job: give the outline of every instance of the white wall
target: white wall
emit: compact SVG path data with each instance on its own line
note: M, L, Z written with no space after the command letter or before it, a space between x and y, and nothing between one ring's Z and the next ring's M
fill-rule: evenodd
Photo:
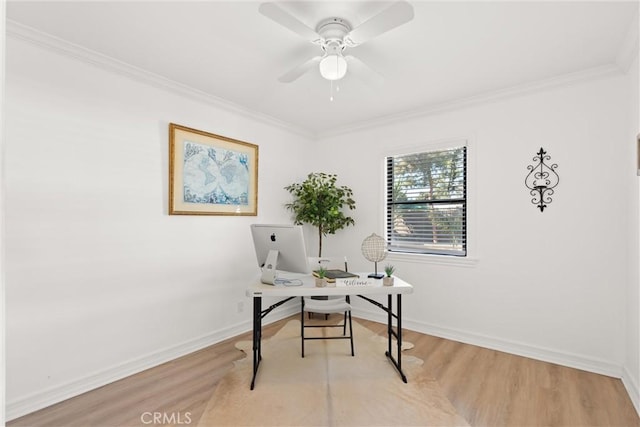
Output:
M620 377L625 353L624 316L627 291L627 243L628 175L628 86L625 76L618 74L444 113L370 128L322 140L323 153L339 161L333 166L354 190L358 208L355 228L327 240L327 255L334 249L348 246L349 239L360 241L372 232L383 233L382 158L390 147L423 146L429 142L461 137L469 137L473 171L470 176L471 244L477 249L470 256L476 263L449 264L390 259L397 267L397 274L415 285L415 293L404 300L405 326L421 331ZM531 197L524 184L527 168L541 145L558 165L560 181L550 206L542 213L530 202ZM353 264L372 269L355 248L350 254Z
M638 56L628 73L629 99L629 130L627 136L629 143L629 198L630 202L629 221L629 279L626 299L627 303L626 310L626 350L623 377L623 381L630 395L638 413L640 413L640 247L640 229L639 225L640 217L639 203L640 195L639 177L633 174L638 167L637 163L638 149L635 143L636 138L640 131L640 94Z
M251 302L245 295L246 284L258 275L249 228L250 223L289 221L283 205L289 198L283 187L309 173L303 161L309 148L309 139L279 127L147 85L10 37L7 45L6 138L6 324L7 414L9 419L176 356L250 329ZM259 145L259 213L258 217L168 216L168 124L172 122ZM283 162L282 158L297 158L297 162ZM238 314L238 303L244 303L244 311Z
M4 143L0 142L0 318L4 324L5 316L5 231L4 215L3 215L5 203L5 190ZM6 12L6 1L0 4L0 141L4 141L4 116L5 107L4 103L5 81L5 48L6 32L5 34L6 22L5 18ZM5 402L6 390L3 372L0 376L2 380L0 386L0 402ZM0 345L0 365L5 366L5 340L3 339ZM5 407L1 404L0 413L0 424L4 426L5 416ZM2 336L4 339L4 331Z

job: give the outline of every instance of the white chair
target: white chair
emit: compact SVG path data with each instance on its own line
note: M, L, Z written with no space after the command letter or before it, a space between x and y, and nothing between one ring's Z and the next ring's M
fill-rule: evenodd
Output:
M345 257L309 257L308 259L309 265L312 271L316 270L320 267L324 267L326 269L337 269L341 270L348 271L347 258ZM340 299L344 300L343 296L332 297L326 296L315 296L311 298L315 300ZM308 311L308 318L310 319L315 312L311 311ZM325 314L325 320L328 319L328 314Z
M301 297L301 353L303 358L305 354L305 340L311 340L336 339L349 339L351 347L351 355L354 356L353 332L352 326L351 309L349 296L339 296L335 297L322 297L318 298L312 297ZM328 257L310 258L310 265L313 271L320 266L329 269L342 269L347 270L347 265L346 258ZM343 314L343 320L341 324L334 325L320 324L305 325L305 313L309 314L314 313L325 314L325 321L329 314ZM305 329L310 328L330 328L332 327L343 327L342 336L316 337L305 336ZM347 322L349 326L349 336L346 333Z

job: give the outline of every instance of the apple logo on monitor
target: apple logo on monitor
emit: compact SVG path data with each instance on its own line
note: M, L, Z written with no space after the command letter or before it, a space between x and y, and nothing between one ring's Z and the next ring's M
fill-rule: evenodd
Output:
M276 240L276 236L274 232L272 235L271 233L270 240L273 242L277 241Z

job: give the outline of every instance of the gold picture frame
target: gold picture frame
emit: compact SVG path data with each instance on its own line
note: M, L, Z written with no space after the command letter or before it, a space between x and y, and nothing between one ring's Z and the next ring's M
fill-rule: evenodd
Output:
M256 216L258 200L258 146L253 144L171 123L169 127L169 215L233 215Z

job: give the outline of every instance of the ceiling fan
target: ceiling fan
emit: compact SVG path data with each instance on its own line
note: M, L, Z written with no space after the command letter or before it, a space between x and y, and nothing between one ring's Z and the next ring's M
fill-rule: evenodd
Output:
M259 8L260 13L320 47L321 54L312 58L301 64L279 77L279 81L285 83L293 82L316 66L318 66L322 77L333 82L342 79L346 74L348 66L352 67L355 73L375 83L379 83L383 78L353 55L344 55L345 49L355 47L371 39L412 20L414 16L413 6L405 1L397 1L388 8L353 29L348 21L339 17L331 17L320 21L314 30L280 7L275 3L270 2L261 4Z

